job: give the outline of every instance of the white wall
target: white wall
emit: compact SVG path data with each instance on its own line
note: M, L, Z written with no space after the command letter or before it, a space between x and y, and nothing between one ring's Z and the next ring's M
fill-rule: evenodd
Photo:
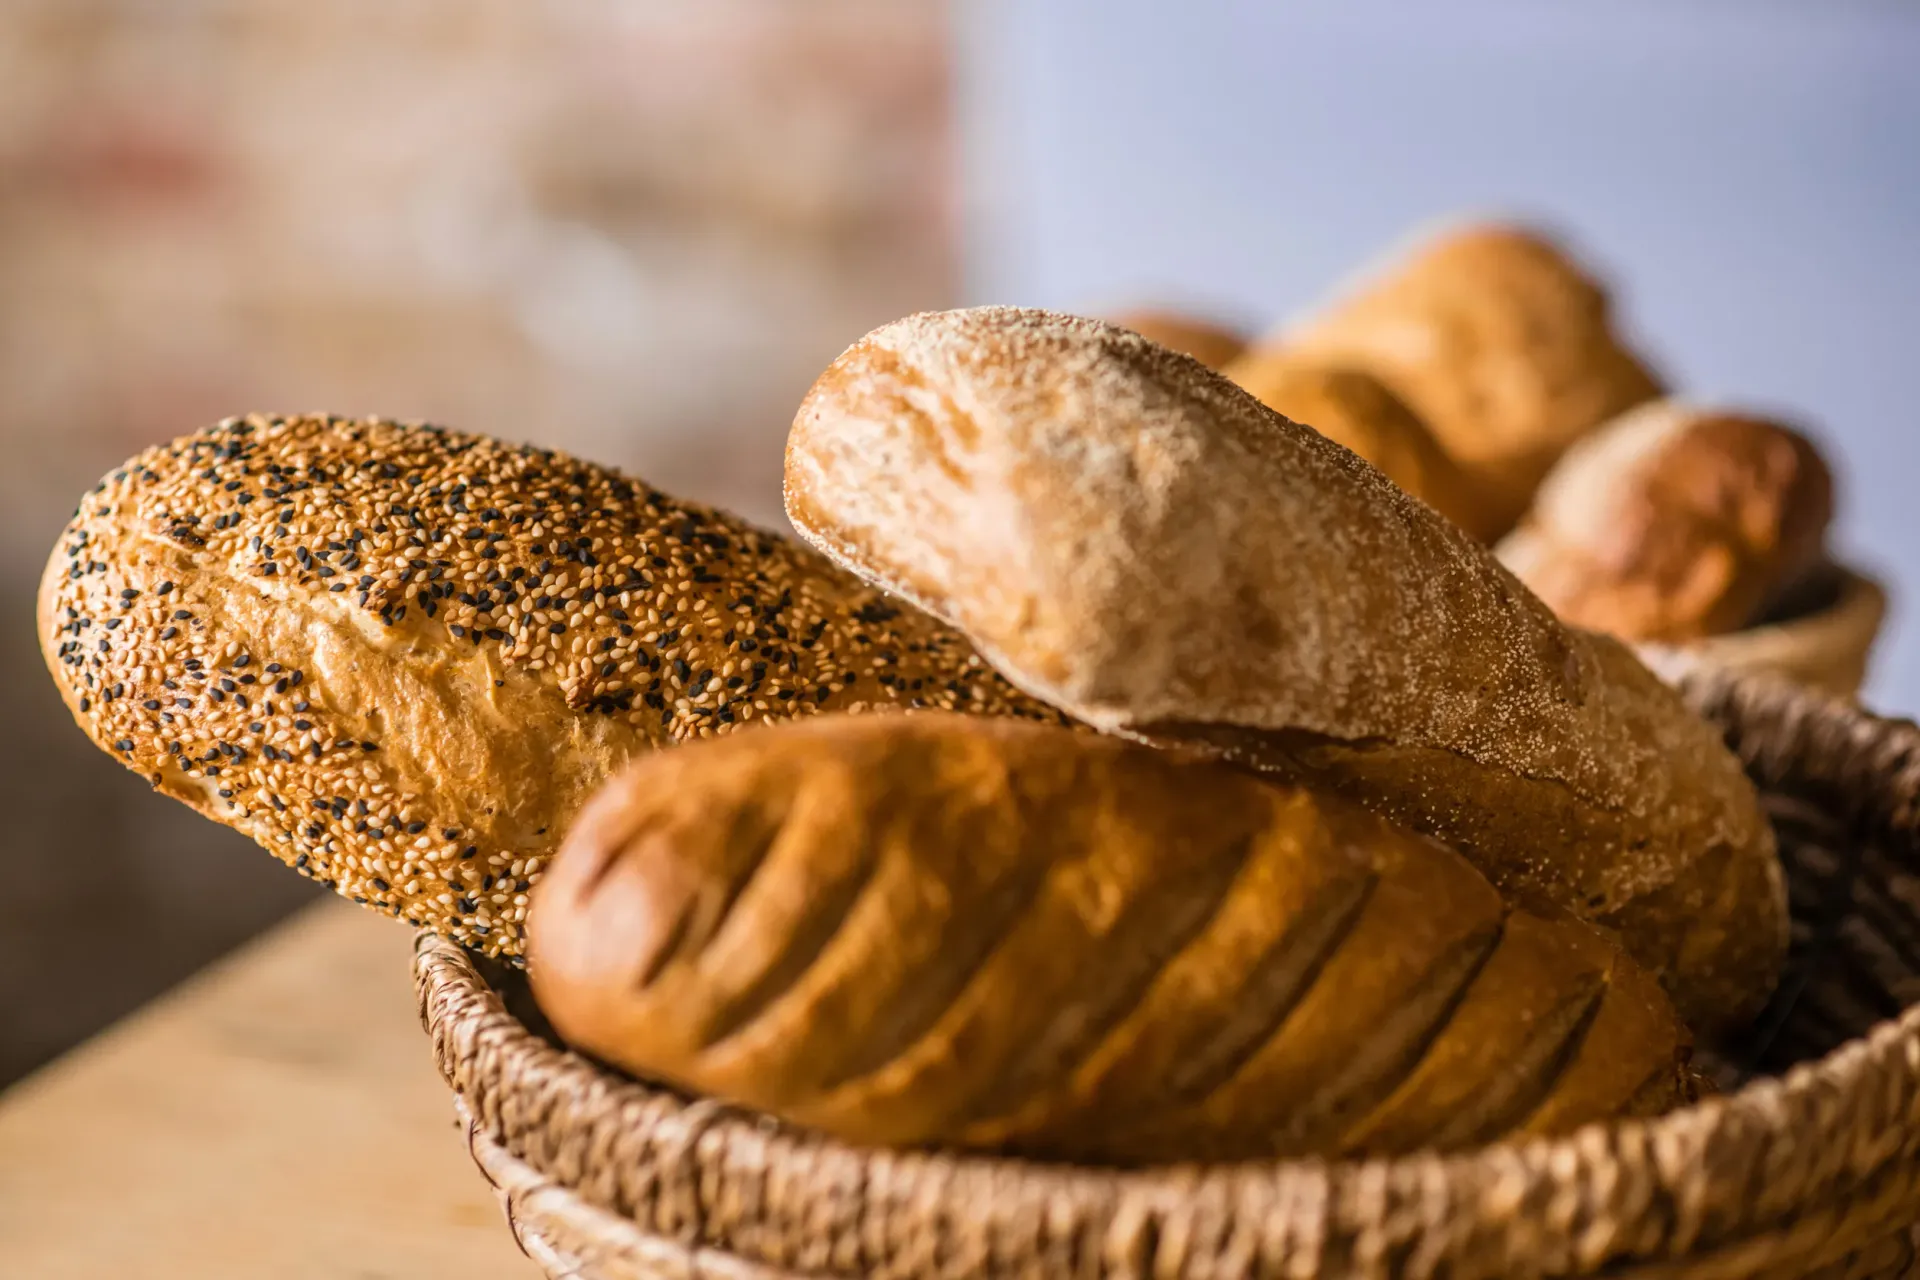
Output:
M1304 307L1422 223L1460 213L1508 211L1549 219L1618 279L1627 321L1682 389L1789 411L1821 429L1841 470L1844 553L1890 577L1899 596L1868 696L1882 708L1920 712L1920 631L1903 605L1920 586L1920 92L1920 6L1888 3L1467 0L1323 0L1285 5L1223 0L982 0L959 8L970 299L1092 309L1144 299L1197 301L1260 323Z

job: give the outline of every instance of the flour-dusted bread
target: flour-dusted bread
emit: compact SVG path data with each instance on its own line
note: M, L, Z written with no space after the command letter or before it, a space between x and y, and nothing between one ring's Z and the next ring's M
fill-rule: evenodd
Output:
M1212 368L1222 368L1241 354L1247 345L1243 334L1217 321L1187 312L1163 308L1140 308L1117 315L1114 322L1171 349L1188 355Z
M612 771L648 748L827 709L926 707L1059 718L987 670L953 630L844 574L804 547L566 455L416 425L310 417L238 419L139 454L85 497L48 563L38 605L43 647L68 705L93 739L160 790L253 837L283 860L344 894L492 953L518 953L528 894L576 808Z
M866 1143L953 1145L1097 1162L1384 1152L1472 1144L1506 1133L1559 1133L1590 1120L1662 1110L1685 1097L1687 1037L1657 983L1597 929L1552 910L1512 909L1463 857L1347 803L1130 743L1000 718L826 716L649 757L609 784L582 814L534 899L528 964L535 994L562 1037L622 1067Z
M1032 310L988 308L917 316L880 328L844 353L809 391L788 438L786 508L803 535L838 561L955 623L1013 683L1099 728L1158 742L1196 745L1264 770L1317 780L1459 848L1506 890L1525 892L1619 929L1631 953L1664 976L1685 1017L1702 1027L1722 1026L1756 1009L1774 981L1787 939L1784 894L1770 830L1740 766L1714 733L1616 641L1567 629L1479 545L1356 458L1192 361L1107 324Z
M1658 379L1615 334L1607 292L1562 247L1536 230L1485 223L1458 228L1429 240L1323 311L1283 329L1266 341L1300 356L1362 368L1378 376L1412 405L1481 489L1492 537L1506 531L1523 512L1535 487L1564 449L1588 430L1659 393Z
M1475 482L1447 454L1415 412L1376 377L1361 370L1322 364L1279 350L1253 350L1223 368L1221 372L1276 412L1355 452L1409 494L1420 499L1479 539L1486 540L1495 530Z
M1832 475L1811 440L1789 427L1766 419L1661 400L1632 410L1576 444L1550 473L1523 522L1497 548L1502 561L1567 622L1638 641L1683 642L1742 629L1820 568L1834 504Z

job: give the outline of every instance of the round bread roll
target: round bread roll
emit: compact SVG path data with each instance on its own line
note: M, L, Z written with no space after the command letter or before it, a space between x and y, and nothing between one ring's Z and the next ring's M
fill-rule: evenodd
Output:
M1684 1016L1698 1028L1724 1027L1759 1007L1785 953L1787 919L1781 870L1753 788L1718 736L1616 640L1569 629L1465 533L1318 433L1285 420L1223 377L1113 325L1039 311L986 308L915 316L878 329L839 357L807 394L788 439L786 509L800 533L840 563L955 623L1013 683L1101 730L1199 747L1262 770L1314 779L1461 850L1503 890L1524 892L1619 930L1631 954L1665 978Z
M44 651L67 703L91 738L163 792L252 837L285 862L354 899L492 954L518 954L528 894L577 807L618 767L653 747L828 709L935 708L1062 719L991 673L953 630L848 576L799 545L566 455L416 425L319 417L247 417L149 450L115 471L82 501L46 567L38 608Z
M1683 642L1739 630L1824 563L1824 538L1834 507L1832 476L1812 442L1791 428L1764 419L1662 400L1634 409L1572 447L1544 482L1526 519L1498 547L1499 558L1567 622L1637 641Z
M1685 1098L1688 1037L1656 983L1600 931L1550 909L1514 909L1458 854L1343 802L1120 741L1002 719L930 715L820 718L648 757L610 784L585 809L533 901L529 967L535 995L561 1036L609 1063L867 1144L960 1146L1099 1163L1378 1153L1475 1144L1505 1133L1562 1133L1590 1120L1662 1110Z
M1451 460L1413 410L1378 379L1360 370L1326 366L1273 348L1247 353L1222 370L1229 378L1284 417L1312 428L1363 458L1409 494L1424 501L1477 538L1485 539L1495 532L1470 478Z
M1661 391L1654 375L1615 335L1604 289L1558 246L1538 233L1510 226L1480 225L1438 237L1329 309L1278 335L1277 344L1301 355L1367 370L1379 377L1415 408L1445 449L1481 487L1492 537L1509 529L1528 505L1534 488L1566 447L1590 429Z
M1116 317L1114 322L1172 350L1185 354L1212 368L1223 368L1241 354L1246 346L1245 336L1214 321L1185 313L1162 309L1138 309Z

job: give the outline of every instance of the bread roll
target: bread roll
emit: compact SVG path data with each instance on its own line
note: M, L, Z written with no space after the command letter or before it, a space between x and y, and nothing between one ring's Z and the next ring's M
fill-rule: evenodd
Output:
M1823 563L1825 531L1833 513L1833 478L1811 441L1781 423L1663 400L1631 411L1574 446L1545 481L1525 521L1497 548L1500 559L1567 622L1639 641L1682 642L1740 629Z
M1553 242L1535 232L1507 226L1481 224L1438 237L1321 314L1285 330L1272 341L1302 356L1363 368L1377 375L1413 406L1449 453L1481 485L1493 537L1507 530L1526 508L1533 489L1565 448L1586 431L1660 392L1655 376L1622 343L1613 331L1608 298L1600 285Z
M1215 321L1186 313L1145 307L1116 316L1114 322L1172 350L1188 355L1211 368L1221 369L1240 355L1246 347L1245 336Z
M1384 1152L1479 1142L1504 1132L1561 1132L1588 1120L1660 1110L1683 1097L1687 1037L1655 982L1595 929L1552 911L1511 910L1464 858L1345 803L1119 741L1005 720L932 715L821 718L650 757L610 784L583 812L533 903L529 966L535 995L563 1038L630 1071L738 1102L863 1143L953 1145L1097 1162Z
M1477 538L1486 539L1494 530L1472 481L1441 448L1429 430L1407 404L1370 373L1300 359L1283 351L1270 349L1248 353L1222 370L1230 379L1278 413L1353 451L1414 497L1421 499Z
M70 708L93 739L164 792L249 835L286 862L348 896L491 953L518 953L528 893L578 804L622 763L654 746L825 709L924 706L1059 719L986 669L954 631L854 580L801 546L565 455L420 426L311 417L240 419L141 453L85 497L49 561L38 603L43 649Z
M1773 982L1787 942L1782 874L1753 789L1716 734L1616 641L1568 629L1463 532L1313 431L1289 422L1199 364L1099 322L1015 308L921 314L877 330L841 356L807 394L788 440L786 510L803 535L844 565L954 622L1013 683L1103 730L1201 747L1260 769L1317 779L1462 850L1504 890L1526 892L1621 930L1630 952L1666 978L1683 1014L1698 1027L1721 1027L1757 1008Z

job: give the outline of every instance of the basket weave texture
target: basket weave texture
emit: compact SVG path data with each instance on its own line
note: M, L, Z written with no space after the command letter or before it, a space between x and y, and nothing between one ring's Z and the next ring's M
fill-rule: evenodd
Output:
M1886 611L1886 593L1876 581L1851 569L1834 567L1832 597L1820 607L1792 617L1698 640L1681 647L1694 660L1736 672L1775 675L1840 697L1851 698L1857 694L1867 675L1871 653ZM1642 645L1643 652L1657 661L1669 646Z
M1474 1152L1352 1162L1297 1161L1134 1170L1079 1168L945 1153L869 1151L619 1076L554 1044L518 977L429 934L418 939L414 973L424 1021L481 1170L495 1185L522 1246L552 1276L575 1280L888 1276L1267 1277L1362 1276L1905 1277L1920 1271L1920 730L1765 679L1703 668L1682 680L1689 702L1720 725L1766 796L1788 869L1795 914L1795 951L1779 994L1749 1044L1730 1049L1761 1075L1730 1093L1654 1120L1591 1126L1565 1138L1499 1144Z

